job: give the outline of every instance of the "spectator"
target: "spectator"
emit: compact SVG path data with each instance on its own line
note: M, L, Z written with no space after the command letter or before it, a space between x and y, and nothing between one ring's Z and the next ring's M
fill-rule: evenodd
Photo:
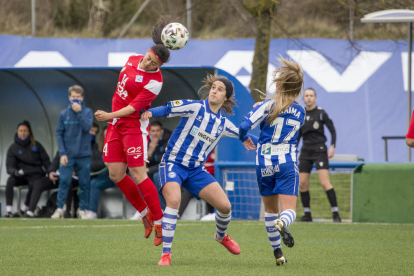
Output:
M6 190L6 209L7 213L6 217L21 216L27 211L34 184L35 181L46 177L45 168L48 168L50 164L50 159L48 155L41 144L34 139L34 138L29 121L24 121L18 124L17 131L14 138L14 143L9 148L7 153L6 164L7 172L10 176L7 181ZM23 207L19 214L12 215L13 189L16 186L21 186L23 185L28 185L29 189Z
M158 121L153 121L150 126L150 141L148 145L148 158L149 164L147 164L147 172L148 176L154 183L158 191L159 190L158 171L158 167L161 161L162 157L165 152L169 139L171 135L171 131L167 129L162 128L162 124ZM162 210L164 210L166 205L165 200L162 194L158 193L159 198ZM140 216L139 212L136 212L134 216L130 220L139 220Z
M413 111L409 127L408 131L406 135L406 142L407 146L412 147L414 147L414 116L414 111Z
M58 121L56 136L59 150L60 160L59 174L60 182L57 199L57 208L55 212L52 216L53 219L63 218L63 207L72 177L75 165L77 168L77 174L79 178L79 207L78 218L87 219L86 209L88 209L90 176L91 148L91 140L89 132L91 128L93 117L92 110L86 107L83 101L84 90L80 85L75 85L68 88L70 105L61 112Z
M116 186L112 181L109 176L109 172L103 160L103 150L105 135L106 137L107 128L105 127L102 132L99 138L98 145L95 141L95 139L92 140L92 147L91 170L92 174L96 174L92 178L90 183L89 202L89 211L87 215L89 219L96 219L99 200L101 191Z
M59 171L58 173L60 159L59 152L57 152L51 164L48 168L48 177L43 178L39 179L34 182L33 190L28 210L25 215L25 217L30 218L34 217L35 209L42 193L44 191L53 189L58 188L59 184ZM70 212L72 201L72 194L73 188L78 186L78 180L72 177L70 188L69 188L66 200L66 211L64 214L64 218L71 218Z

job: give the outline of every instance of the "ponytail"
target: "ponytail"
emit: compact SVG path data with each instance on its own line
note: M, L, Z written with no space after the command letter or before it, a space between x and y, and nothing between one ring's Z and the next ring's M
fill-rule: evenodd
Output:
M276 69L273 73L273 81L276 85L276 91L267 97L271 99L270 107L271 105L268 118L266 122L269 124L277 118L281 112L285 110L300 96L303 85L303 73L301 67L297 63L293 61L289 61L283 58L279 58L278 61L282 66Z
M155 45L151 47L151 51L152 49L159 58L160 58L163 63L167 63L169 61L170 55L169 49L164 45L161 39L162 30L171 22L171 18L168 16L161 16L154 27L153 26L152 35L152 39L155 44Z

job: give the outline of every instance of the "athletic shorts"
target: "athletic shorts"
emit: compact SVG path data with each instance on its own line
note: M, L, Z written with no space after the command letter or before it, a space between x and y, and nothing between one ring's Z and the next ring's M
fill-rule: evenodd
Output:
M118 121L113 125L109 123L103 149L103 160L108 163L119 162L126 163L128 167L139 167L144 166L144 162L148 162L147 150L148 144L148 121L139 123L139 119L134 120Z
M317 164L316 165L316 170L323 169L329 169L329 163L326 149L322 151L318 150L319 151L313 150L302 150L299 159L299 172L304 173L310 173L313 167L313 163Z
M212 183L217 182L215 178L209 173L207 171L203 165L197 167L191 168L182 165L177 163L169 162L166 163L162 162L159 166L159 172L160 194L164 185L168 182L177 182L183 187L192 195L196 198L199 199L198 195L202 189Z
M289 162L281 164L267 166L263 165L256 165L256 171L259 190L262 196L269 196L281 194L286 195L293 195L298 196L299 182L299 174L297 164L296 162Z

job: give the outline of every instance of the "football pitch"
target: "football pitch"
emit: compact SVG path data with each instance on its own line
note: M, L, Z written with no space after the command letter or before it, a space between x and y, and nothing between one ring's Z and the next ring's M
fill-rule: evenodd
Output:
M172 263L170 267L157 267L162 251L162 245L156 248L153 244L153 233L148 240L143 238L144 229L141 222L122 220L86 220L0 219L0 275L239 275L412 275L414 268L414 224L367 224L345 223L340 224L326 223L294 223L290 229L295 238L295 246L291 248L282 248L288 263L280 267L276 266L263 221L232 221L228 230L229 235L241 246L241 254L237 256L231 254L213 239L215 228L215 222L179 221L177 226L172 249Z

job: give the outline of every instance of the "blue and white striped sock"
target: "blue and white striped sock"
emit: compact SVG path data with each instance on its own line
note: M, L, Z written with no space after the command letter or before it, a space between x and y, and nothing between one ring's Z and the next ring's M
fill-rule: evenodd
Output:
M223 214L218 211L217 211L215 216L216 226L216 239L221 242L224 237L228 226L231 220L231 212L228 214Z
M175 232L177 221L178 210L170 208L171 207L166 207L164 213L162 220L162 230L163 250L163 254L166 252L171 252L171 248L174 234Z
M281 220L285 221L285 223L286 227L287 227L293 223L293 222L296 218L296 212L294 210L290 209L287 209L281 213L280 218Z
M274 251L277 248L281 248L280 235L279 231L276 228L274 224L274 221L278 218L278 214L272 213L266 213L265 211L265 223L268 236L270 243Z

